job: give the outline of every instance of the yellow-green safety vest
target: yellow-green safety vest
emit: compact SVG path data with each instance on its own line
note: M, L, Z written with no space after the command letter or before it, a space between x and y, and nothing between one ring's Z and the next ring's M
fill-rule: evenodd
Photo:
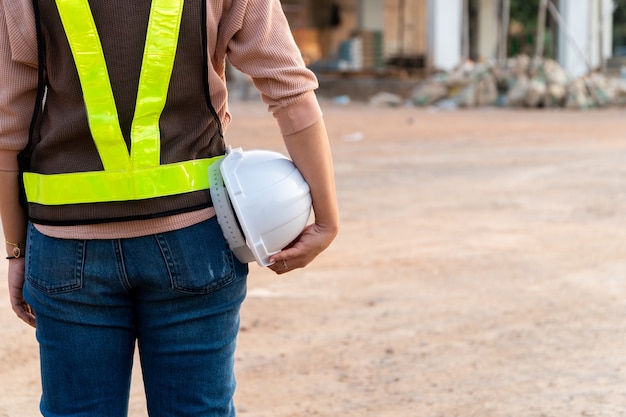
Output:
M89 126L104 168L100 171L51 174L23 173L24 186L28 202L46 205L58 205L139 200L209 189L208 167L223 156L160 165L160 140L159 119L164 108L176 53L184 0L152 0L141 69L134 116L132 121L130 155L123 137L103 50L88 0L55 0L78 72L86 107Z

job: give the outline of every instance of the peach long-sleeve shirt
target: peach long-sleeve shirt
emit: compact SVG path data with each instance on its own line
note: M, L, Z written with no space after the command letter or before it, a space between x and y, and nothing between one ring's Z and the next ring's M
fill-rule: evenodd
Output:
M231 120L227 102L228 96L225 75L225 57L237 68L251 77L263 100L275 117L283 135L294 134L311 126L321 119L322 114L314 92L318 85L315 75L305 67L298 48L293 39L279 0L207 0L207 36L210 61L208 76L212 102L226 130ZM34 14L31 0L0 0L0 171L17 171L17 153L27 145L29 127L35 103L37 87L37 46ZM37 226L46 234L57 237L96 238L128 237L160 232L190 225L207 218L213 214L212 208L201 211L156 219L119 223L63 227Z

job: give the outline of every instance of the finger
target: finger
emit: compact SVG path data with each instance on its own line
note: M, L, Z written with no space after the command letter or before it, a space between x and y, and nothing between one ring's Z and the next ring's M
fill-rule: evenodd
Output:
M36 319L33 311L31 307L24 301L16 304L12 306L13 310L20 319L32 327L36 327Z
M276 273L280 275L290 271L294 269L293 264L290 265L290 263L286 258L282 257L280 258L282 259L278 260L274 259L273 263L269 266L270 269Z
M277 253L270 258L270 262L271 262L278 267L284 266L283 261L287 261L289 266L294 263L292 262L302 256L302 249L294 247L288 247Z
M289 264L285 258L281 260L274 263L274 271L280 274L284 273L290 269L290 268Z

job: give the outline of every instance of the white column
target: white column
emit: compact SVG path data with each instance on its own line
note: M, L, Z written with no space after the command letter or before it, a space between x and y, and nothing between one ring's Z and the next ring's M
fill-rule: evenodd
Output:
M429 0L429 14L431 22L431 26L429 31L430 37L429 41L431 58L433 69L449 71L459 66L461 62L462 48L462 0Z
M593 70L602 66L601 54L605 60L612 56L612 0L587 0L583 1L559 0L559 8L565 27L559 27L559 61L568 73L576 77L586 74L588 71L587 62ZM603 16L599 16L601 7Z

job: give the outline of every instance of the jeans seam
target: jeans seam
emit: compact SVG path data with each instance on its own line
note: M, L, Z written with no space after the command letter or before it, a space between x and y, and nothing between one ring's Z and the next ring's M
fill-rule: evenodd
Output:
M175 290L175 283L174 272L170 261L171 255L171 251L168 244L167 239L161 234L155 234L154 236L155 240L163 258L164 262L170 282L171 288Z
M132 284L128 276L124 259L124 255L122 243L121 239L113 240L114 249L117 259L117 266L119 277L120 282L123 288L129 293L132 288Z
M76 278L78 285L76 289L81 289L84 285L84 272L86 252L86 241L82 239L77 246L77 251L78 251L76 259L77 259L77 264L75 268Z

